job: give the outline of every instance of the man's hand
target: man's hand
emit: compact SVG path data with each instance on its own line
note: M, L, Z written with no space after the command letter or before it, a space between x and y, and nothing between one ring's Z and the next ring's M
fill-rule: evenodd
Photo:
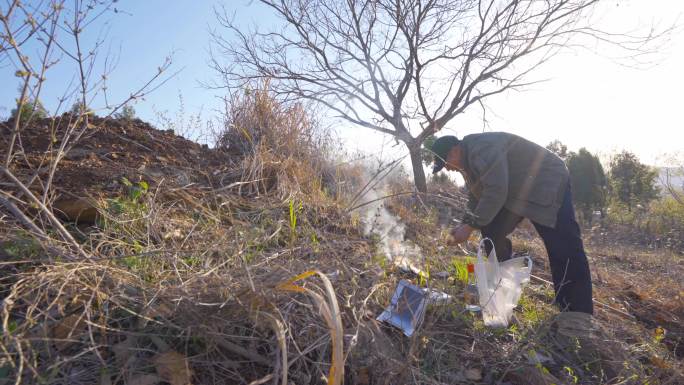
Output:
M469 225L465 224L455 228L451 233L452 237L449 243L452 244L459 244L467 241L471 234L475 229Z

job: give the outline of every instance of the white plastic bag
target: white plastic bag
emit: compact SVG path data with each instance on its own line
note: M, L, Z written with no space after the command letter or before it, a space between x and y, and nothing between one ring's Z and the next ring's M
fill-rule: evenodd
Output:
M518 257L499 263L497 259L493 243L489 238L483 238L479 245L475 269L479 298L485 325L491 327L507 327L514 309L518 302L522 293L523 286L529 281L532 268L532 260L528 257ZM485 261L485 241L492 242L492 251Z

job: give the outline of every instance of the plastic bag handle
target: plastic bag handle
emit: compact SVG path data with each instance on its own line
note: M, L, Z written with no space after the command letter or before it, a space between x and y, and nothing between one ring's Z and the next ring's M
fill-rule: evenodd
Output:
M494 243L490 238L486 237L482 239L481 239L478 246L478 250L477 257L478 263L483 263L484 261L482 255L487 253L486 252L485 245L485 241L489 241L491 243L493 251L495 248Z
M532 259L528 256L523 257L526 259L528 263L526 275L527 274L528 276L532 274L531 273L533 265L533 263Z

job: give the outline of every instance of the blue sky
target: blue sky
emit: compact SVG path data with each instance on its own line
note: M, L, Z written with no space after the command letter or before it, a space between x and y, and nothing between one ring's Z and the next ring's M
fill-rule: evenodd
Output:
M681 114L681 91L684 87L684 35L677 33L658 59L658 65L644 70L625 68L602 56L583 51L570 52L556 58L539 72L539 78L550 78L549 82L537 85L525 92L504 94L490 100L489 129L515 132L543 145L558 137L573 150L583 146L605 155L623 149L632 150L648 163L657 163L662 153L684 150L684 126ZM168 111L173 115L179 108L179 93L183 96L186 111L191 114L202 110L204 119L211 118L221 105L219 101L220 92L205 89L198 82L212 80L215 75L208 65L210 41L209 30L217 25L212 8L223 3L235 15L236 20L245 25L273 26L277 21L265 8L247 0L216 1L212 0L120 0L118 5L125 13L111 14L99 20L91 31L108 30L108 47L121 58L116 69L109 79L110 99L121 100L153 75L166 56L173 53L172 71L181 71L161 88L134 105L139 117L156 123L155 111ZM601 23L618 30L630 30L637 26L660 22L666 24L675 21L684 11L684 1L677 0L627 1L607 1L603 9ZM335 127L351 150L375 151L391 141L365 129L342 124ZM73 75L73 66L56 66L48 75L48 86L40 98L51 111ZM7 116L17 95L17 80L12 67L0 62L0 116ZM476 108L450 122L447 132L459 135L482 131L481 112ZM387 151L399 153L404 148L396 147Z
M206 90L198 83L213 79L214 75L207 65L209 57L209 30L215 26L214 7L222 3L217 1L163 0L121 0L118 6L124 12L112 13L97 20L97 24L90 27L86 38L93 37L103 31L107 31L107 45L100 51L104 53L109 50L120 59L108 82L112 100L123 100L133 90L146 82L170 54L173 60L169 73L179 72L161 88L134 104L137 115L148 120L154 120L156 111L177 111L180 93L183 97L186 109L192 112L203 110L208 112L221 105L215 97L216 92ZM41 97L42 102L51 110L56 108L57 100L62 94L66 84L74 74L74 67L64 58L62 63L49 72L47 86ZM0 68L0 109L0 115L7 115L18 93L19 79L14 77L15 68ZM247 6L248 1L225 2L228 7L240 9L240 17L251 20L262 19L257 6ZM104 104L101 100L93 105L96 109Z

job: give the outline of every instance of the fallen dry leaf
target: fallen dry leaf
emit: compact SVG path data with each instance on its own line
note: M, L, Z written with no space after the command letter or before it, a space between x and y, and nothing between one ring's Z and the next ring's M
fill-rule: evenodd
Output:
M145 309L145 316L152 318L156 317L169 318L174 312L172 308L164 303L160 302L158 303L152 304Z
M470 368L472 369L467 369L464 374L465 374L466 379L473 381L478 381L482 379L482 370L479 368Z
M174 229L163 234L162 238L166 240L171 239L182 239L183 237L183 235L180 229Z
M135 337L128 337L128 338L112 346L112 350L114 354L119 365L124 365L129 359L129 358L135 354Z
M175 351L170 351L158 354L152 359L156 370L161 379L173 385L191 385L192 370L190 369L185 356Z
M671 365L661 358L656 356L651 356L650 358L650 362L655 366L660 369L670 369Z
M359 369L357 376L356 385L370 385L370 372L368 367L364 366Z
M52 332L56 347L61 351L66 349L73 344L75 339L82 334L86 326L85 322L81 318L81 314L73 314L61 320L53 327Z

